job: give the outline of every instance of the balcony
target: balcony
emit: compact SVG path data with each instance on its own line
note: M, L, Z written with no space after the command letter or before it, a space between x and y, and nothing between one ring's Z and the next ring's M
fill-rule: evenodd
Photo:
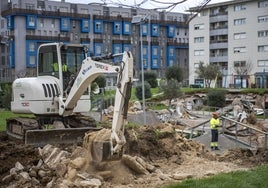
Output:
M210 30L210 36L221 35L228 35L228 29L219 29L215 30Z
M111 43L116 44L131 44L131 40L125 40L115 39L111 41L113 42Z
M217 56L212 56L214 57L211 56L209 61L211 62L209 63L220 62L228 62L228 56L226 55L221 55L223 56L219 55Z
M90 38L81 38L80 41L82 43L90 43Z
M46 36L34 35L26 35L26 40L39 40L54 41L60 41L69 42L70 40L70 38L68 37L50 36Z
M187 43L181 43L174 41L169 41L168 43L167 41L167 46L179 46L184 48L188 48L189 46L189 44Z
M210 23L220 22L227 21L228 21L228 15L226 14L222 14L220 15L210 16L210 20L209 18Z
M217 44L215 41L210 41L210 45L209 48L212 49L227 49L228 47L228 42L225 40L221 41L217 40Z
M185 23L187 22L182 22L178 21L174 20L176 21L164 20L151 20L151 23L154 23L164 25L174 25L178 27L187 27L189 26Z
M11 9L2 11L2 13L1 13L3 17L7 16L18 15L26 15L30 14L35 15L42 15L44 17L49 16L49 17L53 16L58 17L62 17L79 18L85 18L89 19L91 15L87 14L72 13L68 12L53 11L39 10L25 9L17 8L13 8Z
M93 19L96 20L100 20L115 21L127 21L131 22L132 18L124 17L124 19L121 15L115 16L97 15L93 15Z

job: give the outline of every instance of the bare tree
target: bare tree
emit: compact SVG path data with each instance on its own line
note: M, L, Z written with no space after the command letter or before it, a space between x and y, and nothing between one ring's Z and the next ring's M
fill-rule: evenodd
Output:
M253 67L253 65L251 61L252 60L247 60L249 61L239 61L234 63L234 70L235 74L239 76L240 78L241 83L240 87L242 88L243 85L242 84L243 78L247 78L246 79L248 83L248 74L252 71Z

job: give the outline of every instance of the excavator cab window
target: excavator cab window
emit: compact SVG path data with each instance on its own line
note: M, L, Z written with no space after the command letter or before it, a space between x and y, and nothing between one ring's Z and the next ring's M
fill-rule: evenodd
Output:
M52 45L48 46L43 46L43 47L39 49L38 62L38 74L39 76L43 76L47 75L54 76L58 78L59 76L59 72L58 74L59 69L57 53L56 47L55 45Z
M83 46L74 46L70 45L70 46L67 45L63 45L60 50L61 52L62 65L63 77L63 81L64 87L63 85L64 91L68 86L68 84L72 81L69 79L75 78L80 69L82 63L85 57L85 50Z

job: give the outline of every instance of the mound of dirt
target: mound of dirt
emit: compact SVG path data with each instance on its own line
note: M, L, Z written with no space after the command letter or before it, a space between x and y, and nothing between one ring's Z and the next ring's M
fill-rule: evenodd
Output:
M17 140L9 140L7 134L4 132L0 132L0 180L6 175L8 174L10 169L14 167L15 164L18 160L22 164L26 166L28 165L32 165L37 164L38 161L40 157L37 148L35 148L30 146L26 146L21 142ZM4 187L6 186L2 185L0 185Z
M111 161L85 168L90 164L85 165L87 154L81 146L75 145L48 146L43 148L35 148L13 140L9 140L4 132L0 132L0 147L1 151L0 158L0 167L1 187L7 187L11 185L18 185L22 187L32 187L28 185L34 185L38 187L59 187L63 185L67 187L75 187L79 181L79 185L84 185L90 181L95 183L96 187L123 187L140 187L138 188L156 187L190 178L198 178L213 175L220 173L241 170L246 170L254 166L266 163L268 162L268 151L260 149L253 151L246 149L234 149L221 154L214 153L207 150L203 145L191 140L186 139L176 132L174 126L165 124L161 124L156 126L144 126L127 129L125 134L127 142L124 148L124 154L122 160ZM23 168L15 175L10 173L10 169L18 165L17 161ZM54 158L52 156L57 153ZM34 168L37 171L33 172Z
M125 147L126 149L125 153L132 155L136 155L144 157L148 160L152 161L165 158L165 159L169 159L169 158L174 156L174 155L178 157L178 164L180 159L179 159L182 155L182 153L189 152L195 155L201 156L203 152L204 154L204 149L203 145L202 145L190 140L187 140L180 135L176 133L173 126L169 125L162 124L157 126L143 126L135 129L127 130L126 134L126 138L127 142Z

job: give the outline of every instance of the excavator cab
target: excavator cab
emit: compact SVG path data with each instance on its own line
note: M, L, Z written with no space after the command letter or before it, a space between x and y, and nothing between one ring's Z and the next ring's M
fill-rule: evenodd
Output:
M62 87L63 91L67 88L68 84L70 81L70 77L74 76L79 72L81 65L83 61L87 56L88 51L86 46L77 45L73 44L67 44L55 43L54 45L48 44L50 45L43 45L39 48L38 57L38 76L53 76L59 79L62 83Z

